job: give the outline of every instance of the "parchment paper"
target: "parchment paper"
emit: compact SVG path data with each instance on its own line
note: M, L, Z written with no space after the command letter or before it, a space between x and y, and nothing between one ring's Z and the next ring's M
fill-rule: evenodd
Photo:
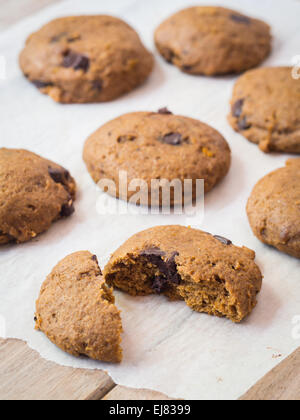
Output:
M153 31L164 18L179 9L192 4L216 4L209 0L193 2L182 0L111 0L75 0L63 2L19 23L0 36L0 52L7 60L7 79L0 82L0 147L27 148L68 168L77 180L79 191L75 215L70 219L56 223L47 233L24 245L3 247L0 251L0 313L6 324L6 336L22 339L47 359L69 367L106 369L116 383L130 387L154 389L174 397L192 399L236 399L273 367L297 348L300 344L293 332L295 317L300 314L300 289L299 274L300 262L261 244L253 235L248 224L245 212L246 201L255 183L266 173L283 165L288 155L265 155L232 130L226 120L232 88L236 77L205 78L185 75L166 63L156 54L156 67L148 83L120 100L107 104L62 106L42 95L24 79L18 67L18 55L28 35L52 18L71 14L106 13L124 18L137 29L146 45L154 52ZM36 299L42 282L57 262L71 252L88 249L98 255L102 266L112 252L134 233L158 224L184 224L188 221L181 216L98 216L96 209L98 193L81 159L83 143L88 135L105 122L126 112L141 110L156 110L166 105L175 113L197 118L212 125L222 133L231 145L233 153L233 162L230 174L215 190L206 196L204 221L195 217L190 225L230 238L237 245L244 245L256 250L258 263L263 271L265 278L258 305L251 316L241 325L235 325L228 321L194 313L183 303L171 303L161 297L132 298L120 292L116 293L118 306L122 312L125 333L123 337L124 361L119 367L74 358L57 349L43 334L35 331L33 319ZM274 52L264 65L291 64L292 58L299 53L299 28L300 2L295 0L230 0L222 4L266 20L273 26Z

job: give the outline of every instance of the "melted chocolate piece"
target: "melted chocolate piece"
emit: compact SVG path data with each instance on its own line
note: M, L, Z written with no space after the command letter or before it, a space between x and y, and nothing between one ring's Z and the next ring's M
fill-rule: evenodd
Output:
M159 109L158 113L162 115L172 115L174 114L170 111L169 111L167 107L165 107L160 109Z
M75 210L74 206L73 201L70 196L70 201L62 206L60 216L64 218L66 218L72 215L75 211Z
M88 71L90 64L90 59L87 57L81 54L71 51L67 51L64 57L63 62L63 66L67 68L72 68L75 70L79 70L81 69L86 72Z
M66 170L62 168L63 169L49 167L48 170L48 172L50 176L54 181L54 182L59 183L65 185L65 181L70 179L70 173Z
M179 255L178 252L174 252L166 261L161 258L167 254L158 248L154 247L155 248L150 248L142 252L140 255L146 257L149 262L155 266L157 266L161 273L161 275L157 276L153 279L152 288L157 294L161 294L169 283L179 285L181 281L181 278L178 272L176 263L175 258Z
M39 89L45 88L51 86L52 86L54 85L50 82L45 82L37 80L32 80L34 81L31 81L33 85L37 87Z
M250 128L251 126L251 124L247 122L247 118L245 117L244 117L238 121L238 128L241 130L245 130Z
M250 24L252 20L247 17L242 15L237 15L233 14L229 17L234 21L239 23Z
M239 118L242 114L244 102L244 99L239 99L233 104L232 109L232 115L237 118Z
M164 136L159 138L159 141L165 144L171 145L174 146L179 146L183 144L183 143L187 143L187 139L184 139L180 133L169 133Z
M222 244L227 245L227 246L232 245L232 241L231 241L228 239L221 236L216 235L216 236L213 237L222 243Z

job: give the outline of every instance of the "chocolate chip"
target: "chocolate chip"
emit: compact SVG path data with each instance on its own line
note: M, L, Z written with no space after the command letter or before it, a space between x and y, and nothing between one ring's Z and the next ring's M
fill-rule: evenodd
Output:
M146 257L149 262L160 270L161 274L153 279L152 286L153 290L158 294L162 293L167 285L171 283L174 284L179 285L181 281L181 278L177 270L177 267L175 259L179 254L175 251L166 261L161 258L167 254L158 248L154 247L146 250L141 253L142 256Z
M34 317L34 322L37 322L37 317Z
M232 109L232 115L237 118L239 118L242 114L244 102L244 99L239 99L233 104Z
M93 255L91 259L96 262L98 263L98 259L96 255Z
M70 198L69 202L65 204L62 206L60 216L64 218L66 218L72 215L75 211L74 204L73 205L73 200Z
M92 83L92 85L93 89L100 91L103 89L103 81L99 79L98 80L94 80Z
M54 85L50 82L45 82L37 80L32 80L32 84L38 88L39 89L45 88L51 86L52 86Z
M180 133L168 133L170 134L166 134L166 135L159 138L159 141L166 144L174 146L178 146L184 143L188 143L188 139L184 139Z
M244 118L238 120L238 128L241 130L245 130L250 128L251 126L251 124L247 122L247 118L246 117L242 117Z
M216 235L216 236L213 237L222 243L222 244L227 245L227 246L232 245L232 241L221 236Z
M247 17L242 15L237 15L233 14L229 17L234 21L240 23L250 24L252 20Z
M59 42L62 38L66 37L68 34L67 32L63 32L59 34L52 37L50 40L51 43L55 43Z
M90 61L89 58L81 54L71 51L67 51L64 57L63 62L63 66L67 68L72 68L75 70L79 70L81 69L86 72L88 71L90 65Z
M170 111L169 111L167 107L165 107L160 109L159 109L158 113L162 115L172 115L174 114Z
M62 168L55 168L49 167L48 170L48 172L50 176L56 183L65 184L65 181L70 179L70 173L66 170Z
M136 140L136 137L132 135L125 135L123 136L119 136L117 140L118 143L125 143L129 141L131 141L131 142Z

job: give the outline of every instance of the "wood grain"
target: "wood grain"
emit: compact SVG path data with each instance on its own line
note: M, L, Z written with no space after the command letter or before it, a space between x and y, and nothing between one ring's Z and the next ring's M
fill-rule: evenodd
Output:
M128 388L121 386L116 386L102 399L107 400L119 400L117 401L126 400L172 400L172 399L161 393L153 391L141 389L136 389Z
M115 385L109 376L105 372L70 368L59 366L54 363L44 360L34 351L29 348L24 342L17 340L6 340L0 339L0 400L98 400L104 397Z
M300 348L277 366L263 378L240 399L242 400L283 400L287 401L294 400L300 400Z

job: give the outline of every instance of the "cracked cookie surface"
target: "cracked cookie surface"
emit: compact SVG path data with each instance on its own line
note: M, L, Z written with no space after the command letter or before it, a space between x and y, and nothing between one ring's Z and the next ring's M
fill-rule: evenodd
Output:
M74 180L66 169L29 151L12 149L0 148L0 244L6 244L10 242L15 242L19 243L28 241L35 237L39 234L48 230L53 222L59 219L71 216L74 211L74 203L76 192L76 185Z
M269 67L249 71L239 78L235 85L231 102L231 112L228 118L232 127L250 141L259 145L259 147L264 153L273 152L279 152L300 154L300 80L292 79L292 67Z
M26 45L20 56L20 66L26 77L43 93L48 95L57 102L66 103L88 103L103 102L113 100L132 90L144 82L152 71L154 60L152 54L146 50L136 32L123 21L112 16L79 16L60 18L50 22L27 39Z
M142 296L154 294L162 294L173 300L184 300L189 307L193 310L221 317L226 317L235 322L240 322L251 313L257 302L256 297L262 287L262 275L260 269L255 263L255 253L245 247L241 248L234 246L231 241L219 236L213 236L202 231L180 226L160 226L138 233L132 237L114 253L104 270L104 275L108 284L112 285L133 296Z
M205 192L209 191L228 173L231 162L231 151L223 136L211 127L196 120L181 116L174 115L165 108L156 113L146 112L138 112L124 115L106 124L89 137L85 144L83 156L88 169L96 184L103 179L109 179L114 181L117 187L117 197L126 199L120 187L119 171L126 171L128 176L128 184L135 179L145 181L149 194L144 198L150 203L151 197L153 205L159 204L151 196L151 192L157 192L151 180L161 180L165 179L170 182L176 179L182 182L186 179L196 180L205 179ZM128 201L135 193L128 188L127 195ZM194 199L197 192L194 187L192 193ZM171 205L176 201L176 197L171 197ZM162 196L158 201L162 204Z
M276 248L281 251L297 258L300 258L300 158L289 160L284 168L281 168L269 174L259 181L253 190L247 205L247 211L250 224L255 236L263 242Z
M267 57L271 49L271 40L270 27L262 21L245 16L236 11L220 7L192 7L178 12L162 23L157 29L155 35L156 46L163 57L169 62L180 68L184 72L192 74L202 74L208 76L242 72L258 65Z
M75 356L86 356L93 359L105 362L120 363L122 359L121 338L122 326L120 313L116 307L112 289L107 286L101 272L96 256L87 251L81 251L68 256L57 264L42 286L39 297L36 303L36 329L41 331L56 345L64 351Z

